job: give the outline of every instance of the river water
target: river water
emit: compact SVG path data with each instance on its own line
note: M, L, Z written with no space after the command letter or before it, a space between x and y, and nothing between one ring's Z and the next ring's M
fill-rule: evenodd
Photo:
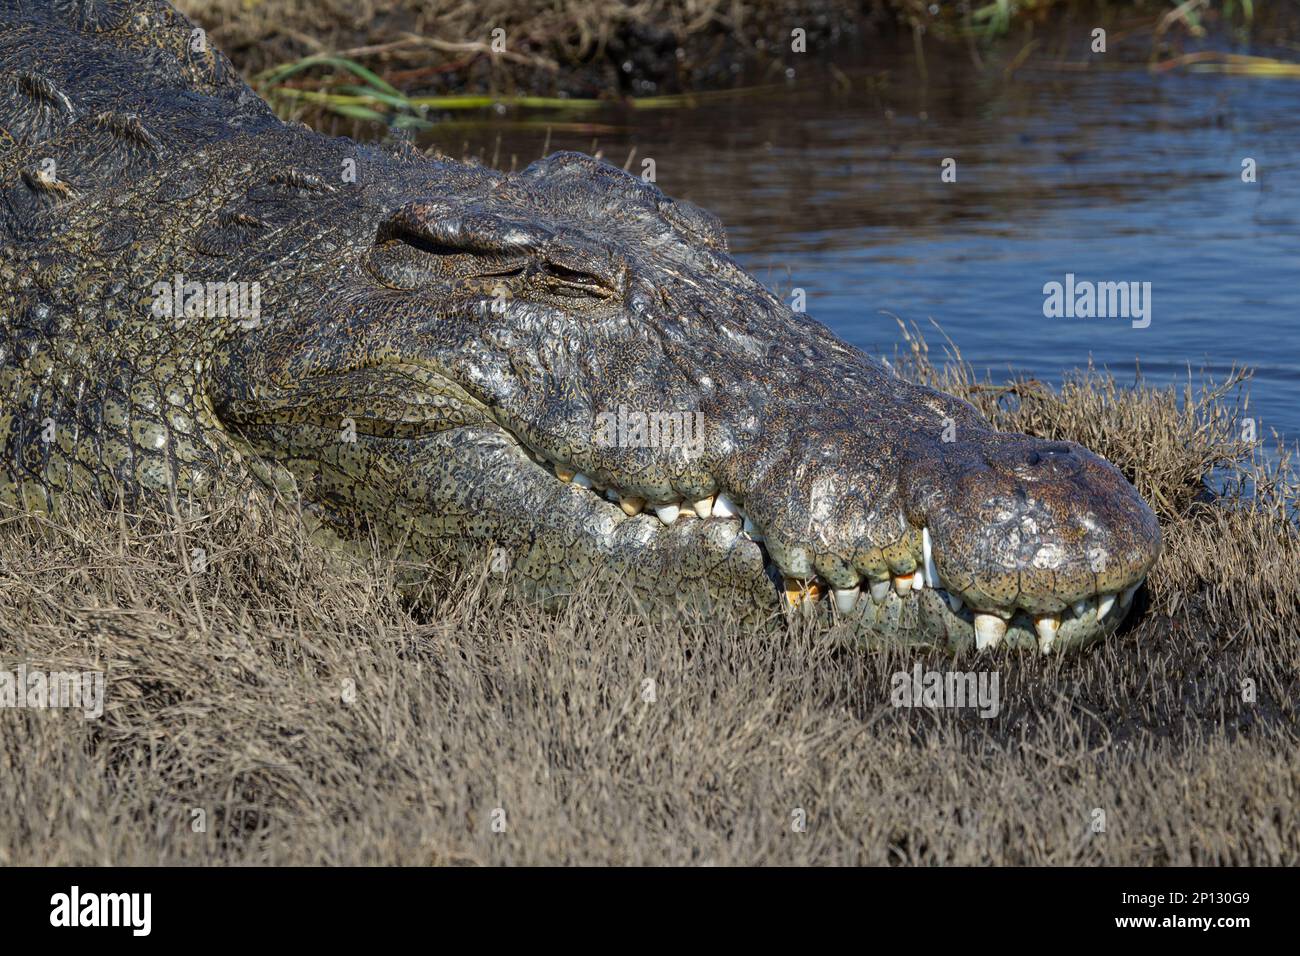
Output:
M610 161L640 173L652 158L657 182L669 195L691 199L723 217L735 257L775 290L806 289L808 311L850 342L876 355L891 355L900 341L895 317L920 324L937 347L936 322L974 366L1000 380L1018 371L1058 384L1064 371L1094 362L1128 383L1140 371L1152 384L1224 377L1235 362L1255 368L1250 407L1263 435L1276 428L1288 445L1300 440L1300 334L1295 283L1300 263L1300 80L1242 78L1180 72L1153 75L1139 64L1106 71L1030 62L1010 77L952 52L921 70L911 51L872 55L840 75L815 70L750 92L702 96L694 106L642 110L616 106L578 113L503 113L499 118L442 124L426 138L454 156L468 149L507 167L535 160L543 148L598 150ZM1045 284L1136 282L1147 316L1110 318L1045 315ZM943 160L955 160L955 182L943 182ZM1253 160L1256 182L1243 182L1243 160Z

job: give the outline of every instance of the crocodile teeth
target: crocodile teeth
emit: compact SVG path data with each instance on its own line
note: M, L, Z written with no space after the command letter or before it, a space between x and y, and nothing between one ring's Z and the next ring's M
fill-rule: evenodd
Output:
M825 590L821 583L814 579L805 580L789 577L784 577L784 586L786 599L790 607L796 607L805 602L814 602L819 600L824 596Z
M679 517L684 517L689 516L694 517L698 517L698 515L691 503L681 503L679 506Z
M835 604L838 611L845 614L851 613L856 606L861 590L860 586L856 586L852 588L842 589L838 588L834 589Z
M1114 605L1117 599L1117 593L1107 593L1099 596L1098 600L1097 621L1099 622L1107 615Z
M936 564L933 558L931 538L927 527L922 529L923 568L926 585L932 588L938 588L941 584Z
M605 489L603 493L605 498L609 501L617 504L620 502L621 498L618 492L613 489Z
M945 591L943 592L952 611L956 613L960 611L964 605L962 598L958 595L954 593Z
M576 473L575 471L564 466L556 465L555 472L560 481L567 483L572 481Z
M699 518L704 519L711 517L714 503L714 498L711 496L698 500L693 503L693 509L695 513Z
M918 591L923 590L926 586L927 582L924 574L922 570L918 569L913 575L912 588Z
M624 513L630 517L634 517L642 512L646 504L645 499L635 496L620 497L619 504Z
M974 624L976 647L981 650L995 647L1000 644L1006 632L1006 622L996 615L977 613L974 617Z
M743 525L743 531L748 534L751 539L756 542L763 542L765 538L757 529L750 519L746 515Z
M901 597L907 595L912 588L914 575L910 573L905 575L895 576L893 579L893 586L896 593Z
M654 510L661 522L665 525L672 525L677 519L680 513L680 509L677 504L655 505Z
M884 580L870 582L869 589L873 601L878 604L884 602L888 595L891 585L890 580Z
M572 478L572 483L583 488L590 490L594 488L594 483L591 478L581 473L575 473Z
M713 501L712 510L713 515L720 518L730 518L739 515L739 509L726 493L719 493Z
M1085 616L1091 604L1091 602L1087 599L1081 599L1073 603L1073 609L1076 616L1077 617L1081 618Z
M1035 624L1040 652L1045 654L1050 653L1054 644L1060 624L1060 619L1052 615L1044 615L1036 619Z
M1136 592L1141 585L1141 580L1130 587L1123 590L1120 594L1120 603L1121 607L1127 608Z

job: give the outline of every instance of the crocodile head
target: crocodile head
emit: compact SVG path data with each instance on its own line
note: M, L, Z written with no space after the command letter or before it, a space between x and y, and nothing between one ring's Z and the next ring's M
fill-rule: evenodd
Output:
M396 164L370 186L324 199L348 210L320 218L356 228L320 230L289 272L266 273L262 326L230 339L216 359L210 400L229 434L287 478L324 524L344 537L371 536L418 556L469 544L500 547L501 566L547 598L577 591L596 578L625 582L637 593L662 600L698 590L764 613L784 603L847 619L871 633L951 646L1017 644L1045 649L1085 643L1115 628L1157 554L1160 534L1152 512L1114 466L1079 445L996 432L969 403L901 379L806 316L786 307L733 261L716 218L616 169L579 154L560 153L511 175L418 163Z
M836 615L866 632L960 647L1000 642L1052 648L1081 643L1113 629L1160 546L1154 516L1116 469L1079 446L997 433L966 402L904 381L780 302L732 261L716 219L624 173L577 154L556 154L515 175L368 147L280 122L185 19L160 0L120 4L0 4L0 506L50 507L65 490L167 494L203 489L235 460L297 495L326 537L372 541L418 558L498 547L493 563L545 598L574 592L603 577L663 605L700 593L759 616L785 603Z

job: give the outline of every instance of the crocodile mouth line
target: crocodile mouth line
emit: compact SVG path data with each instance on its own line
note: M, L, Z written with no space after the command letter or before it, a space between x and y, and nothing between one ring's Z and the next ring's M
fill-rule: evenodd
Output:
M723 491L696 501L683 500L656 504L602 485L586 475L531 448L509 429L504 429L530 459L562 483L588 491L594 505L606 505L628 519L652 514L664 529L684 520L725 522L738 542L750 542L760 549L766 574L776 587L783 609L808 616L820 612L843 618L857 613L876 620L898 612L909 603L920 603L927 591L943 600L951 626L965 626L976 650L991 650L1006 643L1033 644L1044 655L1057 649L1059 634L1097 633L1115 628L1123 620L1146 576L1119 590L1095 593L1073 601L1056 613L1044 613L1013 604L977 609L967 604L960 592L945 585L933 556L929 529L913 527L901 512L898 517L903 540L920 543L910 549L914 570L891 570L883 576L860 575L855 587L837 588L818 574L794 574L773 556L762 528L744 511L743 499ZM1023 638L1015 643L1006 641L1013 632Z
M769 540L764 528L749 515L742 495L725 489L697 500L652 501L603 484L535 447L486 406L460 391L456 398L475 407L483 424L491 423L519 454L563 485L586 493L591 508L604 508L613 521L642 520L644 534L662 532L682 521L703 521L723 525L721 539L732 547L755 547L781 606L788 612L885 625L905 615L915 615L925 601L930 619L939 618L952 643L985 651L1002 645L1033 646L1047 654L1061 646L1086 643L1119 625L1146 577L1142 576L1121 589L1098 592L1059 602L1059 609L1049 612L1015 603L988 605L987 600L970 602L960 589L945 580L933 555L930 529L913 525L900 510L898 514L899 537L880 548L881 558L868 573L848 572L855 580L848 586L838 586L813 571L804 548ZM400 363L395 369L404 377L426 387L450 383L443 370ZM380 432L386 437L416 439L429 432L428 421L385 422ZM278 408L269 413L240 415L242 425L277 418ZM357 420L360 432L372 431L365 419Z

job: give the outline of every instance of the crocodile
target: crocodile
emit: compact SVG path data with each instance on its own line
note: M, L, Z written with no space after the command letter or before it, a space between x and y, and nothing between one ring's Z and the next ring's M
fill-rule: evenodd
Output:
M0 0L0 509L52 512L70 495L133 502L205 495L231 475L292 499L316 536L340 547L381 548L417 564L439 554L465 564L491 554L528 595L553 603L603 582L674 614L690 599L739 609L743 622L798 611L871 640L964 649L1018 648L1046 652L1083 646L1117 630L1161 548L1156 516L1117 468L1078 444L997 431L969 402L907 380L786 304L737 264L716 216L583 153L553 152L514 174L426 155L408 143L362 144L279 119L197 27L162 0Z

